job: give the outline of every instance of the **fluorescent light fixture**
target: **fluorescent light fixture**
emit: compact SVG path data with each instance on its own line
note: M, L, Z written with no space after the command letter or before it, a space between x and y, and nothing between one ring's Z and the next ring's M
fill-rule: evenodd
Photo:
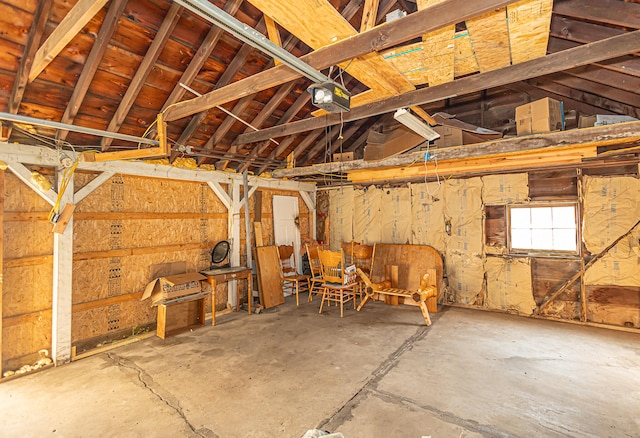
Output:
M312 104L317 107L333 113L338 112L350 111L350 93L334 82L324 82L322 83L313 84L308 88L308 92L312 95Z
M406 109L401 108L395 112L394 117L397 121L401 123L413 131L422 136L426 139L430 141L435 140L441 136L427 124L412 114Z

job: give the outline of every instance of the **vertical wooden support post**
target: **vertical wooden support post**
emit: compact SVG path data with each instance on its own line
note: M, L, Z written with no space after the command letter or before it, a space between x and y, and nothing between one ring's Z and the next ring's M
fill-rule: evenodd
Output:
M247 267L252 269L253 265L252 261L251 238L250 208L249 201L248 171L244 170L243 174L244 200L243 204L245 212L245 238ZM251 305L253 298L249 291L253 289L249 287L247 289L247 294L248 308L251 309ZM253 275L250 275L247 280L248 284L252 283Z
M231 207L229 210L229 223L228 230L232 240L230 259L231 266L240 266L240 209L242 205L240 197L240 181L234 179L230 186L231 194ZM236 302L237 286L237 280L229 281L228 292L228 303L232 306L234 306Z
M52 315L52 357L56 365L60 365L69 362L71 357L71 335L72 313L72 273L73 251L73 217L71 217L63 233L54 233L53 280ZM62 196L61 205L72 204L74 199L73 190L73 174L68 182L69 187ZM59 188L62 181L63 173L58 171L57 178Z
M587 319L587 305L586 288L584 279L585 267L585 258L584 253L586 249L582 242L582 238L580 237L578 243L580 250L581 275L580 276L580 297L581 307L580 320L585 323ZM582 191L584 184L582 169L577 169L578 190ZM578 206L579 210L578 219L578 230L581 230L584 219L582 206L585 203L581 202L582 205ZM584 199L583 193L579 193L579 198ZM581 237L581 232L577 234Z
M3 325L3 321L2 316L3 312L3 308L2 304L3 300L3 261L4 257L3 253L4 229L4 193L5 171L0 169L0 376L2 376L3 370L3 347L2 343Z
M317 236L316 231L316 219L317 221L316 208L317 204L316 197L316 192L311 192L301 191L299 192L309 211L311 235L311 239L315 241Z

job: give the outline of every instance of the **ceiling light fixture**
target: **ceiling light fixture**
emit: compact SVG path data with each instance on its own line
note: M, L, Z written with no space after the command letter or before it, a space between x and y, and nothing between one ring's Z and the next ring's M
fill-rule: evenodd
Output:
M441 136L427 124L419 119L408 111L407 109L401 108L396 111L394 115L394 119L406 126L408 128L430 141L435 140Z

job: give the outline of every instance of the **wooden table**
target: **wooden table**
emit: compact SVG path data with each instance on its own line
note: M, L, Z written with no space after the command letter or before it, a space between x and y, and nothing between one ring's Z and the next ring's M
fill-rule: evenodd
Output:
M206 277L211 286L212 318L212 326L215 326L215 309L216 305L215 300L215 290L217 283L223 282L234 281L240 279L246 279L247 283L248 309L248 314L251 315L252 293L251 285L252 279L252 269L247 267L226 267L199 272ZM240 297L236 289L236 311L239 311L240 307L239 308Z

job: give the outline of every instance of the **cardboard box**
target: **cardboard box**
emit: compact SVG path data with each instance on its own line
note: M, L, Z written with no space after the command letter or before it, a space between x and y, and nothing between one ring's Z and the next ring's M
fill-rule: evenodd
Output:
M342 153L337 153L333 154L333 162L339 162L350 161L354 160L354 152L346 152Z
M449 126L440 125L432 128L439 134L440 134L440 138L434 140L434 145L437 147L447 147L461 145L463 144L463 132L461 129Z
M528 135L563 130L564 128L564 110L562 102L549 98L545 98L517 107L515 111L516 125L517 135Z
M152 298L152 305L156 305L164 301L202 292L200 281L207 278L198 272L191 273L186 273L157 278L150 282L146 287L141 300L144 300L148 298Z
M433 114L434 120L439 124L433 128L441 137L435 140L433 144L437 147L446 147L485 142L502 138L502 134L498 132L473 125L457 119L452 115L441 112Z

